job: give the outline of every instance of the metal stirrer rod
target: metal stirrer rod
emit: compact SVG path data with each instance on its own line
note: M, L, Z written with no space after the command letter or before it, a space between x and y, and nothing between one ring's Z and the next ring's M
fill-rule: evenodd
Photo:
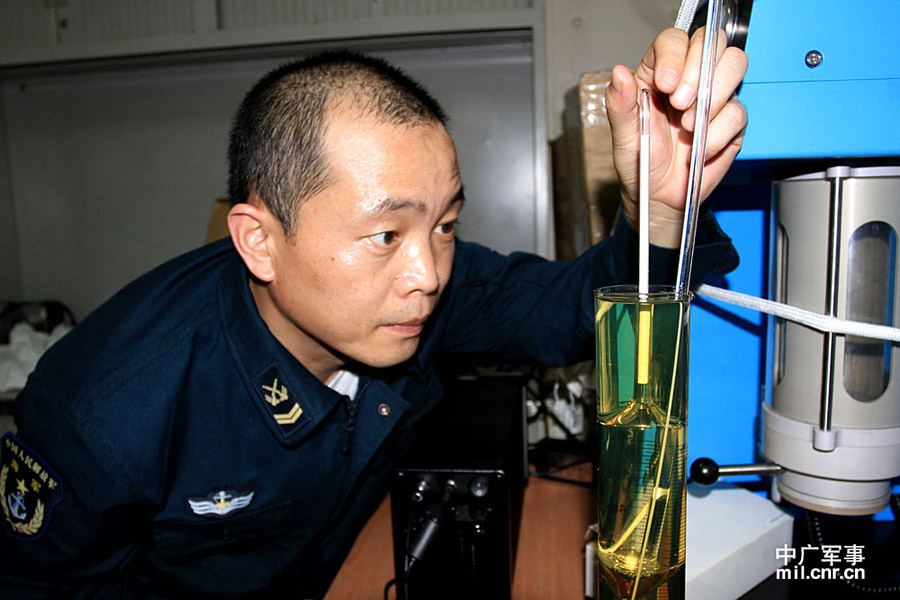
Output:
M699 87L698 91L686 202L676 289L677 293L686 293L690 284L690 278L702 175L705 160L713 78L717 54L717 46L722 0L710 0L708 4L707 23L704 40Z

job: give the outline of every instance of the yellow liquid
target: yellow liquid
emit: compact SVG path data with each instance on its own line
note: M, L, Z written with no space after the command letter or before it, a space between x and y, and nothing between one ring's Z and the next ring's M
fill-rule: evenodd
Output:
M684 484L685 472L685 428L683 422L675 422L667 427L660 426L666 422L665 413L655 402L635 400L622 410L600 421L599 517L600 533L598 548L600 578L621 599L646 598L647 594L664 583L684 564L686 523Z
M611 569L604 568L601 577L620 599L626 599L630 600L633 596L637 599L647 599L651 593L667 582L671 576L677 571L678 567L662 572L655 572L646 576L642 574L638 582L637 595L633 594L636 572L621 572ZM637 561L638 557L634 556L633 560Z
M599 454L599 532L598 541L600 598L660 600L671 596L683 599L685 543L685 430L687 407L687 369L690 296L658 290L645 296L630 288L609 288L595 293L595 304Z

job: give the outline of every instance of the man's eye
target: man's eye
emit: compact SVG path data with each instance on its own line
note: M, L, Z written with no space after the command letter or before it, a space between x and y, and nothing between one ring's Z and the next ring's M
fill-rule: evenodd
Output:
M453 221L441 224L437 226L436 231L438 233L446 235L450 235L454 233L457 225L458 221Z
M395 241L397 237L397 232L389 231L376 234L370 237L376 245L386 247L390 245Z

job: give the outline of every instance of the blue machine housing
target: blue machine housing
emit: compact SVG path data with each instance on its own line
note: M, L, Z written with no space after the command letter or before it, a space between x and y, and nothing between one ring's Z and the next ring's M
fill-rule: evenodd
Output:
M732 237L742 260L737 270L723 278L710 278L706 283L765 298L768 291L768 257L772 171L810 163L809 171L821 170L821 164L860 161L866 164L894 164L900 156L900 68L896 26L900 19L900 0L818 0L810 3L793 0L753 0L745 50L749 58L749 67L738 96L749 112L749 123L737 162L709 201L725 231ZM688 462L705 455L722 464L759 462L760 406L766 389L766 315L698 297L692 307L688 447ZM812 69L805 62L810 50L821 53L821 63ZM876 520L892 519L887 509Z
M750 114L750 123L738 160L891 156L900 155L900 65L897 61L897 24L900 20L900 3L896 0L817 0L813 2L755 0L752 6L745 50L749 58L749 67L738 96ZM811 51L820 52L822 59L817 67L807 67L806 58Z

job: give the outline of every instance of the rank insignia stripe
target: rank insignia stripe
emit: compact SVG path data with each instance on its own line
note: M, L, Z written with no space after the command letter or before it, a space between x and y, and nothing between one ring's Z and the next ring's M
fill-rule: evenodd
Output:
M276 365L272 364L265 372L254 380L253 385L263 408L283 434L288 435L300 428L308 419L306 413L297 401L285 378Z
M195 515L214 518L223 517L231 513L245 508L253 502L255 491L246 489L240 490L235 488L225 487L214 490L203 496L185 497L185 508L187 512Z
M0 440L0 506L7 535L24 540L35 540L40 538L46 530L52 512L56 505L63 500L63 490L60 478L39 456L12 433L7 433Z
M303 412L298 405L294 402L293 406L289 412L285 414L277 415L274 417L277 422L282 425L293 424L302 416Z

